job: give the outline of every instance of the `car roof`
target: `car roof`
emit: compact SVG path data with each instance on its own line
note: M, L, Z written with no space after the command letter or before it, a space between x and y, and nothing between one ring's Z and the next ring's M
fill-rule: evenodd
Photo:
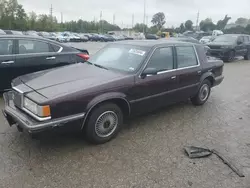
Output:
M185 42L174 40L170 40L166 39L164 40L139 40L123 41L119 41L114 43L117 44L121 44L130 45L139 46L148 47L152 47L160 45L167 45L184 44L190 44L194 45L194 44L189 42Z
M223 35L219 35L222 36L250 36L246 34L225 34Z
M13 39L19 38L18 39L22 38L23 39L36 39L41 40L52 43L59 45L60 46L67 47L69 46L64 45L53 40L47 39L43 37L31 35L17 35L13 34L15 35L11 35L5 34L7 35L0 35L0 39L6 39L4 38Z

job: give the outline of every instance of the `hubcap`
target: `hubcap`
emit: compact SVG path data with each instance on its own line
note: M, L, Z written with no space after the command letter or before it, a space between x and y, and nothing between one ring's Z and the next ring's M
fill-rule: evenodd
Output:
M118 117L116 113L112 111L106 111L97 118L95 125L95 131L97 135L98 136L104 138L110 136L112 134L113 134L117 127L118 123Z
M206 84L205 84L201 87L199 95L201 101L203 101L207 100L207 99L209 95L209 86Z

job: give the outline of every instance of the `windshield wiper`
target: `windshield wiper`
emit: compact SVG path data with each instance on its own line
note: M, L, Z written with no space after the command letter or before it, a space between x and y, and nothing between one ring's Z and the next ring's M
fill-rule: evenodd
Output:
M108 70L109 69L101 65L92 63L94 66L104 69Z
M83 62L86 63L90 64L88 65L93 65L99 68L106 69L107 70L109 69L101 65L92 63L88 61Z

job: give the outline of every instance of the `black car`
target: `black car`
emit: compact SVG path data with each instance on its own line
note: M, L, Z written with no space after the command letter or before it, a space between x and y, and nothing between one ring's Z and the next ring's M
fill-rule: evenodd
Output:
M76 64L26 75L14 79L12 83L14 89L4 94L5 107L4 114L10 125L17 125L20 131L25 130L32 134L45 131L57 127L68 127L71 131L75 128L79 131L83 131L90 142L99 144L107 142L116 136L122 127L123 122L126 118L148 112L164 106L172 104L190 98L194 105L203 105L209 98L211 89L219 84L223 81L223 61L214 59L213 61L207 60L203 45L173 41L123 41L109 44L92 56L88 62Z
M210 52L211 56L219 58L227 62L233 61L234 60L236 56L243 56L245 60L249 60L250 58L250 35L236 34L227 34L216 37L212 42L211 42L207 44L210 48L211 49Z
M79 62L84 62L87 57L88 51L84 49L80 51L71 47L63 45L60 43L46 39L41 37L37 37L16 35L0 35L0 81L1 79L0 88L0 92L11 87L10 83L12 79L18 76L33 72L55 67L66 65Z
M154 34L153 34L148 34L144 37L147 39L152 40L156 40L160 38L156 35Z

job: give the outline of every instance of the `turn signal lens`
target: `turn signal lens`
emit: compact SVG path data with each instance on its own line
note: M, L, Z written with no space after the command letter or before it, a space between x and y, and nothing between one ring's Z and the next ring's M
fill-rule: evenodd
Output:
M50 106L48 105L46 106L42 106L42 115L43 117L47 117L51 116Z

